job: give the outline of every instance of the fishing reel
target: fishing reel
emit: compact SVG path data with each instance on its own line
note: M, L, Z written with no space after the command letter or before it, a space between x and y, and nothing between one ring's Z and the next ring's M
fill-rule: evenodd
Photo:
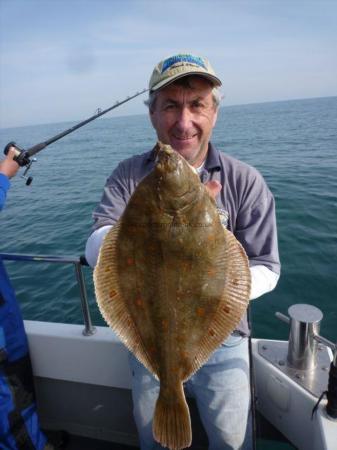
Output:
M26 167L25 172L20 176L26 180L26 185L28 186L32 183L33 179L31 176L27 176L27 174L30 169L32 165L32 163L36 161L36 158L30 158L29 152L21 148L14 142L10 142L5 146L4 150L4 154L7 155L9 151L9 150L12 146L14 149L15 155L13 159L17 162L20 167Z

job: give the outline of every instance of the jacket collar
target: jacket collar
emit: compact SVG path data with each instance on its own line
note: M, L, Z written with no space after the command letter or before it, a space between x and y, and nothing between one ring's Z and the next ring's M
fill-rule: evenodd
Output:
M205 169L209 172L213 170L220 170L221 168L220 159L220 155L219 151L215 148L211 142L210 141L208 148L208 150L204 168Z

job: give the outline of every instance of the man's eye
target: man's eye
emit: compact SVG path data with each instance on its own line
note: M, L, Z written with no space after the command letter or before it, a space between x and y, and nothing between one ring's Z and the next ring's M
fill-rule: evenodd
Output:
M164 108L166 111L172 110L177 106L174 104L166 104Z
M192 107L196 109L202 109L204 105L203 104L203 103L199 101L196 101L192 103Z

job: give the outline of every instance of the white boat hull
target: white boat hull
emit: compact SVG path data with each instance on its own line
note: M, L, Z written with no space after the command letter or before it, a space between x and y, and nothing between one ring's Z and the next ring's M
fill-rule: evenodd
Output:
M108 327L97 327L96 333L90 336L83 336L83 326L33 321L25 321L25 326L28 337L37 392L37 398L42 425L48 429L62 429L74 434L123 444L138 445L137 434L132 415L131 376L128 366L128 354L126 349L113 332ZM312 410L317 402L317 398L299 385L267 360L258 350L260 339L252 339L254 371L258 411L296 447L301 450L337 450L337 423L329 419L325 412L325 400L322 401L313 419L311 419ZM192 402L191 404L194 441L192 449L205 449L206 438Z

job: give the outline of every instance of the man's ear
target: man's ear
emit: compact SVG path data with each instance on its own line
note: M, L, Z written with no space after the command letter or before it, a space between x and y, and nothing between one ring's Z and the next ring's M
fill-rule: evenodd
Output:
M149 115L153 128L156 129L156 119L155 115L156 116L154 111L151 107L149 110Z
M220 108L216 107L215 114L213 118L213 122L212 127L213 129L215 125L217 120L218 114L218 109Z

